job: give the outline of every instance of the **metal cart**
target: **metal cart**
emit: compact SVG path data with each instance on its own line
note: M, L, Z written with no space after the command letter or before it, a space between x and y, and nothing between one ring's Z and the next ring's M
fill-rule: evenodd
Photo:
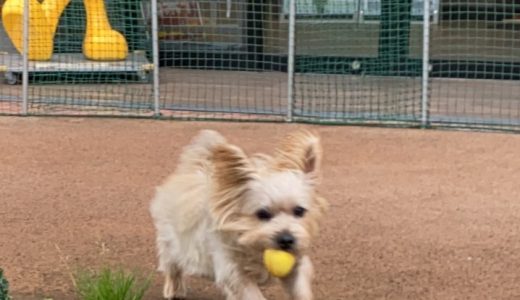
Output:
M93 61L85 59L82 53L71 53L55 54L50 61L29 61L29 65L28 70L29 74L42 73L57 73L62 72L80 74L89 74L89 73L110 75L110 73L132 73L136 74L140 81L149 82L151 77L151 72L154 66L147 60L145 51L134 51L128 55L127 59L123 61L112 61L108 62L102 61ZM23 60L21 55L14 53L0 53L0 72L4 72L7 83L12 85L21 83L23 68Z

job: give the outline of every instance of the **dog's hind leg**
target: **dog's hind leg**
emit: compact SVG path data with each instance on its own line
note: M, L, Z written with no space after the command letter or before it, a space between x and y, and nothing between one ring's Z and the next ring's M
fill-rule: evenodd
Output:
M168 269L164 271L165 279L163 290L163 297L169 300L178 299L182 299L186 298L187 294L187 290L184 281L182 270L175 265L176 264L171 264Z

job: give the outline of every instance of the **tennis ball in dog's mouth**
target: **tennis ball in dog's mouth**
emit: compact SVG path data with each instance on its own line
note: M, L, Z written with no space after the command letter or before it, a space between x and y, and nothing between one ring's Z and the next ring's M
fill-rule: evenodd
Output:
M286 277L292 270L295 264L296 258L290 253L285 251L273 249L266 249L263 256L264 260L264 265L271 275L281 278L282 277Z

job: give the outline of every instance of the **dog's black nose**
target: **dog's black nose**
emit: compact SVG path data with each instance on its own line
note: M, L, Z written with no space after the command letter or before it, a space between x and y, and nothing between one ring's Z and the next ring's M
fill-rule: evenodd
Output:
M278 234L276 238L276 241L279 247L283 250L288 250L292 249L296 241L293 235L288 232L283 232L279 234Z

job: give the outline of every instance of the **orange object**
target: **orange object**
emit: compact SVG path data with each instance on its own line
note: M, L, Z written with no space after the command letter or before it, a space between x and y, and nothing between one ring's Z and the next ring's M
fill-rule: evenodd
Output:
M70 0L46 0L40 3L38 0L29 0L29 48L28 52L30 60L48 60L52 57L54 40L56 30L59 19L66 6L69 4ZM5 30L17 50L21 53L23 52L23 0L6 0L3 6L2 13L2 18Z
M105 8L104 0L85 0L84 2L87 14L87 26L85 38L83 44L83 53L88 59L95 60L125 60L128 54L128 46L125 37L120 33L111 28Z
M87 27L86 34L83 45L83 53L88 59L95 60L125 60L128 54L128 46L126 40L122 34L112 29L109 23L105 7L104 0L84 0L87 17ZM59 20L65 8L69 4L70 0L44 0L41 2L38 0L29 0L29 47L28 52L29 60L45 61L51 59L53 53L54 43L54 38ZM23 0L6 0L2 8L2 20L7 34L20 54L23 52Z

